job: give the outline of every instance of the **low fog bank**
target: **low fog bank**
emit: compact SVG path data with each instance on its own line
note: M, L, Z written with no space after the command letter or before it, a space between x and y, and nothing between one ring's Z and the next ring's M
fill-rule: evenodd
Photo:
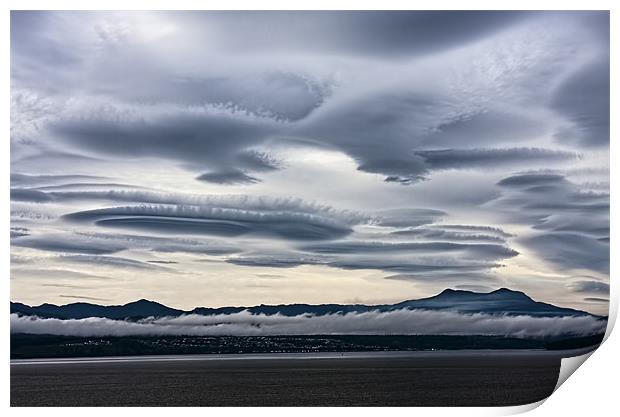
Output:
M402 309L394 311L335 314L320 316L304 315L292 316L252 314L246 310L238 313L205 316L192 314L175 317L148 318L137 321L114 320L94 317L68 320L11 314L11 333L49 334L71 336L226 336L310 335L333 334L383 335L388 334L411 335L496 335L518 337L584 336L603 333L606 329L607 321L590 316L568 317L535 317L526 315L516 316L481 314L465 314L456 312Z

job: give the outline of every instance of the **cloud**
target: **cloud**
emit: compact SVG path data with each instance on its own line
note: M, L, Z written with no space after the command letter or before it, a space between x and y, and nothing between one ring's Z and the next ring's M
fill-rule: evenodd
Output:
M491 269L500 267L503 265L493 262L482 262L465 258L452 258L443 256L436 252L435 256L427 257L408 258L364 257L341 258L337 260L329 262L329 266L350 270L367 269L373 269L402 274L409 274L408 278L414 278L414 274L420 274L415 278L427 279L432 280L436 278L440 278L448 273L454 278L460 275L471 278L472 274L483 277L485 272Z
M609 146L610 136L610 65L609 56L602 58L596 59L579 69L560 85L552 99L552 107L567 116L570 124L557 132L556 137L560 143L572 143L584 147L594 147ZM601 14L600 24L609 28L609 14Z
M553 186L557 184L566 184L564 176L556 174L535 174L523 174L511 176L503 179L496 184L505 187L517 187L521 188L525 187L544 186Z
M417 283L428 283L441 284L447 286L453 286L454 288L465 289L476 291L490 292L494 288L481 285L454 285L455 282L480 283L486 283L491 284L497 281L497 273L492 269L502 267L502 265L480 265L476 266L468 265L463 265L463 269L459 270L459 266L433 269L425 268L412 268L407 273L405 268L401 269L402 272L395 270L393 275L384 276L384 279L395 280Z
M41 234L41 235L21 237L11 241L11 245L17 247L25 247L40 250L64 253L78 253L98 255L107 254L112 254L127 249L127 246L110 240L91 239L84 235L54 234Z
M35 190L25 189L11 188L10 195L11 201L36 202L34 203L46 203L51 201L51 197L46 193Z
M31 266L26 268L22 267L16 268L12 265L11 272L12 276L14 277L18 276L28 278L42 278L46 281L51 279L55 281L60 280L75 280L78 282L84 282L84 280L107 280L112 278L105 276L92 274L73 270L66 268L68 266L63 264L63 268L53 269L48 268L50 261L49 257L44 260L45 265L41 267L37 267ZM44 286L55 286L69 288L91 289L95 287L92 287L77 286L69 284L40 284ZM11 259L11 264L16 264L23 265L36 263L31 259L27 259L22 262Z
M222 184L257 183L259 167L243 155L275 140L306 140L323 147L340 150L354 159L361 171L383 175L389 182L413 183L439 169L477 169L527 163L552 162L569 158L570 152L547 149L514 148L515 144L543 137L559 125L554 109L583 126L585 108L596 108L587 115L605 114L604 94L590 94L593 106L581 106L573 97L582 97L580 86L604 78L607 52L600 47L600 26L607 25L604 15L489 11L415 12L307 12L109 13L14 13L11 18L30 29L12 32L13 78L16 82L15 97L41 95L47 100L15 100L15 127L36 125L44 141L28 139L37 143L52 140L69 153L126 159L161 157L203 174L197 178ZM555 92L547 91L576 69L587 74ZM204 41L201 55L187 49L188 39ZM551 94L558 95L559 107L546 108ZM49 67L58 68L54 77L39 77ZM586 57L599 57L602 63L590 68ZM608 120L587 121L588 127L605 125ZM414 61L427 53L431 60ZM57 28L71 28L71 36ZM250 52L261 50L261 58ZM77 89L80 98L70 96ZM167 65L172 58L178 65Z
M387 227L413 227L433 223L447 215L444 211L432 209L426 209L409 208L405 209L397 209L383 210L375 213L374 224Z
M609 141L609 12L390 11L240 12L42 12L26 11L11 13L11 212L13 251L21 255L35 249L77 257L93 268L191 268L201 253L227 276L237 269L227 263L251 267L291 267L310 264L336 277L339 269L384 271L401 279L442 280L446 285L505 279L526 284L513 267L502 268L502 261L518 255L519 264L571 272L565 276L586 276L588 269L606 275L609 255L608 145ZM219 291L216 299L243 292L244 280L229 280L231 291ZM545 283L550 297L564 297ZM150 269L135 277L148 283ZM223 195L225 189L249 195Z
M609 299L594 297L588 297L584 298L584 301L596 303L607 304L609 303Z
M22 227L11 227L10 230L10 237L11 239L21 237L27 236L30 234L30 230L28 228Z
M476 275L482 278L488 278L487 270L503 266L497 260L516 256L517 252L500 245L475 245L443 244L435 242L416 244L397 244L359 241L361 242L335 242L316 245L308 245L300 247L300 251L283 251L272 253L251 252L228 258L225 262L248 267L292 268L303 265L320 265L347 270L370 269L396 273L409 274L419 273L423 279L440 279L450 275L454 277L459 276L471 278Z
M462 231L466 232L479 233L490 233L495 234L503 238L513 237L514 235L506 232L498 227L479 225L443 224L443 223L436 226L437 227L443 229Z
M188 107L168 105L139 105L101 103L91 100L78 108L66 110L64 114L48 124L48 128L58 141L94 154L119 158L156 157L171 159L195 168L216 170L234 169L242 170L252 165L244 166L243 155L252 148L262 143L271 136L282 131L285 126L272 118L252 114L242 110L215 106Z
M536 148L505 148L501 149L450 149L438 150L416 151L415 154L423 158L431 169L484 168L488 168L500 166L505 167L509 165L517 166L521 168L526 164L533 162L539 162L550 163L554 161L561 161L571 159L576 159L577 154L555 150Z
M273 237L294 240L312 240L344 237L352 232L350 221L329 217L324 215L297 211L283 212L269 210L263 211L203 206L172 205L141 205L90 210L72 213L64 216L67 220L79 222L93 222L99 226L117 227L166 233L178 233L235 237L233 236L251 235Z
M218 12L194 16L193 23L199 24L204 16L221 38L222 45L239 53L247 53L257 48L267 51L288 51L302 48L310 53L318 53L365 56L371 55L386 56L402 55L407 57L435 52L471 42L483 36L509 27L527 16L527 12L477 11L453 11L445 13L429 11L420 12L398 11L348 11L332 12L320 11L302 12L280 11L276 12L244 12L240 13ZM244 25L245 31L229 31L230 25Z
M81 300L100 301L109 301L109 299L103 298L93 297L81 295L68 295L62 294L58 297L64 298Z
M73 183L64 183L53 185L37 186L36 189L41 192L58 191L65 191L78 190L82 191L97 190L101 189L108 190L112 189L117 190L133 190L146 189L148 188L135 185L118 183L83 183L85 182Z
M609 295L610 291L610 287L608 283L598 281L588 280L583 280L571 284L569 287L574 291L580 293L598 294L605 295Z
M606 240L609 236L609 194L605 192L583 192L580 186L568 180L563 175L544 173L525 173L504 178L496 184L503 189L502 196L486 204L486 206L505 213L509 221L530 225L534 233L518 238L518 242L526 246L540 258L562 269L587 269L607 274L609 270L609 245Z
M89 200L95 200L151 204L197 206L208 208L233 209L266 212L274 212L281 211L306 213L338 218L343 221L347 221L353 224L364 221L368 221L369 216L352 210L342 210L334 208L326 204L304 200L296 197L283 197L240 195L210 195L141 190L117 190L113 189L104 191L76 191L48 192L56 201Z
M240 170L224 170L226 171L212 172L204 173L197 177L198 180L219 184L251 184L256 183L261 181L257 178L253 177Z
M494 244L439 242L417 242L395 243L375 242L353 241L340 241L328 243L302 246L301 250L323 254L357 254L361 255L374 253L385 254L396 252L406 252L410 257L419 254L461 252L465 253L467 257L474 259L499 259L513 257L519 253L505 246Z
M537 254L541 258L563 268L587 269L606 274L609 274L609 245L582 235L570 233L546 233L546 234L523 238L521 241Z
M276 255L260 254L254 255L252 254L228 258L225 262L241 266L256 267L285 268L290 268L305 265L321 265L326 263L326 258L307 256L296 254L281 253Z
M69 181L87 181L85 180L93 181L105 179L105 177L86 175L30 175L11 172L10 181L12 186L25 187L41 186L62 183Z
M428 228L418 227L390 232L390 235L408 238L421 238L429 240L444 241L473 241L488 242L503 243L504 239L498 236L486 234L482 234L466 233L444 230L437 228Z
M11 243L13 247L23 247L47 251L92 254L111 254L128 249L143 249L155 252L170 253L176 252L215 255L226 255L241 252L240 248L225 243L210 240L138 235L96 233L90 232L75 232L52 233L32 235L22 233L18 236L11 236L14 238Z
M92 264L107 267L135 269L168 270L168 268L162 266L127 258L115 256L85 255L62 255L57 259L62 262Z
M481 314L464 314L453 312L421 310L398 310L387 312L372 312L324 315L320 316L304 315L292 316L252 314L247 311L231 314L206 316L198 315L186 315L178 317L151 318L134 322L95 318L65 320L39 318L35 316L20 316L11 313L11 333L50 334L76 336L122 336L191 335L198 336L233 335L237 336L339 334L401 334L424 335L499 335L509 337L534 337L581 336L603 333L608 322L591 316L569 317L552 317L512 316Z

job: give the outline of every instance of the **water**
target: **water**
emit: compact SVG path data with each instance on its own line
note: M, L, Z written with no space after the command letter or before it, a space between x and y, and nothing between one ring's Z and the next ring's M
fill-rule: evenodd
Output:
M540 351L420 351L414 352L395 352L202 355L12 360L11 365L11 406L348 406L451 406L521 405L541 400L551 394L557 381L561 357L579 355L581 351L560 352Z

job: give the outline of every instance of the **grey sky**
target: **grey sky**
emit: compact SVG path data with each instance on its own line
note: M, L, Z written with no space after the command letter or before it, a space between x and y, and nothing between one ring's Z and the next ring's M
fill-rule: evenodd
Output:
M609 278L609 14L603 12L12 12L11 17L11 176L12 300L36 304L80 299L104 299L116 304L146 297L177 307L299 302L387 302L430 295L446 288L515 288L541 300L604 314L608 305L591 300L604 297Z

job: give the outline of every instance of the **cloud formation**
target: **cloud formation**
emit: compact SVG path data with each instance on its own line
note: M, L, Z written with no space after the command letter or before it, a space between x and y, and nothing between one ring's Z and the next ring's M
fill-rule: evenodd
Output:
M420 310L396 310L388 312L373 312L338 314L331 314L320 316L305 315L291 316L254 314L244 311L238 313L206 316L193 314L176 317L150 318L134 322L96 318L61 320L11 314L11 333L50 334L73 336L129 336L187 335L198 336L233 335L237 336L339 334L393 334L416 335L500 335L510 337L584 336L604 332L607 322L590 316L574 317L553 317L511 316L480 314L466 314Z
M530 225L536 232L529 236L520 238L519 241L533 250L543 259L563 269L588 269L608 274L609 265L609 194L605 192L584 191L576 184L570 181L564 175L544 173L528 173L506 177L496 184L505 190L500 198L487 203L491 206L507 213L511 221Z
M604 11L477 11L127 12L15 11L11 13L11 249L14 269L12 290L16 298L43 298L49 289L44 274L21 274L65 262L77 273L123 277L115 288L102 286L79 294L119 301L129 293L151 298L176 297L179 305L198 301L215 305L313 299L318 303L384 297L418 297L451 286L498 287L507 282L542 299L579 307L588 293L570 285L579 281L609 281L609 13ZM279 268L267 291L258 274L272 275ZM540 281L541 273L558 279Z

